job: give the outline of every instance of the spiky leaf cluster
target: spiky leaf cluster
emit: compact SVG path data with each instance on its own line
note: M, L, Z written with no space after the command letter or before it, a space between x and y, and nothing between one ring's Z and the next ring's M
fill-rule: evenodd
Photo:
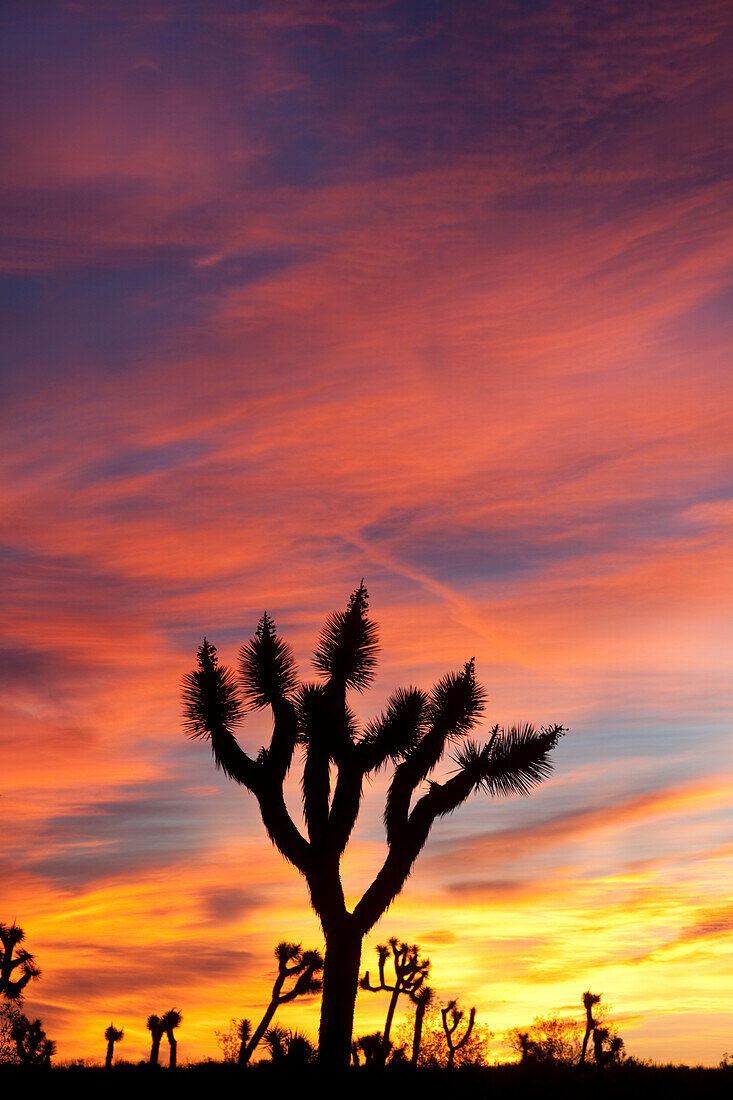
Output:
M313 660L316 668L333 682L362 692L373 679L378 650L378 633L376 624L367 617L368 594L363 582L352 595L346 610L332 613L328 618L320 636Z
M368 770L378 770L390 759L395 763L407 756L416 746L426 731L430 715L428 695L421 690L411 687L407 689L399 689L392 694L382 715L368 724L360 744L360 750L368 762Z
M219 665L216 649L205 637L197 655L197 668L184 677L183 686L184 727L190 738L209 738L214 731L230 729L241 721L243 714L243 706L237 692L237 684L230 669Z
M260 709L266 706L272 706L292 695L297 686L297 675L295 661L290 646L276 634L274 621L265 612L259 622L255 636L241 649L239 663L241 688L252 709Z
M491 738L485 745L481 746L470 740L463 743L454 755L454 759L475 789L480 789L492 796L529 795L534 788L549 776L552 770L550 754L564 730L562 726L542 727L538 730L530 723L519 726L512 726L507 732L494 727Z
M10 1000L17 1001L21 998L23 991L31 980L39 977L41 973L40 968L36 965L34 956L20 945L24 942L25 936L23 930L14 923L10 925L0 922L0 994Z

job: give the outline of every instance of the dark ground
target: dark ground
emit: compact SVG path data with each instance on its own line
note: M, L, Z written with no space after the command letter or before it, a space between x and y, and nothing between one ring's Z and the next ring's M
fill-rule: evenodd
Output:
M660 1096L668 1100L685 1097L701 1100L708 1098L733 1098L733 1069L642 1066L622 1066L608 1069L601 1078L594 1068L528 1068L505 1066L474 1069L411 1071L407 1068L378 1071L361 1069L334 1076L309 1066L291 1071L265 1064L241 1071L234 1067L214 1063L178 1069L150 1071L147 1067L123 1066L110 1069L76 1067L21 1071L13 1067L0 1067L0 1096L24 1096L35 1082L42 1096L68 1095L83 1099L102 1096L104 1100L116 1100L117 1096L135 1100L171 1096L204 1100L214 1093L219 1097L244 1095L247 1100L278 1100L281 1095L322 1096L327 1100L335 1096L342 1100L415 1100L419 1089L419 1100L439 1100L483 1098L490 1100L547 1100L554 1097L582 1100L611 1097L629 1100Z

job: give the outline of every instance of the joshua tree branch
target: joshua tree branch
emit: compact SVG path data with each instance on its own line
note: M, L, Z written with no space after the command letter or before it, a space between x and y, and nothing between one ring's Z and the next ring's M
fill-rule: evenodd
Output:
M264 755L265 766L273 779L283 782L290 767L297 740L297 716L294 707L290 701L284 699L273 702L272 706L273 720L273 731L269 748Z
M310 844L302 835L290 816L285 804L281 780L271 780L269 776L260 780L254 791L258 799L261 817L267 833L282 855L290 862L307 878L310 873L312 864Z

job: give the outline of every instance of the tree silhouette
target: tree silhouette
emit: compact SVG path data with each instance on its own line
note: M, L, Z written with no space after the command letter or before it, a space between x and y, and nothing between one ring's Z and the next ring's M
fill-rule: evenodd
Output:
M239 1023L237 1031L238 1034L239 1044L237 1061L240 1066L246 1065L246 1050L252 1034L251 1024L248 1018L243 1018Z
M601 1002L602 994L597 995L588 990L582 994L582 1000L586 1014L586 1023L585 1032L582 1043L580 1058L580 1064L585 1063L588 1044L590 1037L597 1025L593 1015L593 1008Z
M352 1045L352 1056L355 1065L360 1066L359 1051L363 1054L366 1066L374 1067L385 1065L384 1045L382 1033L378 1031L359 1037ZM391 1052L393 1044L388 1039L387 1056Z
M286 1029L275 1025L267 1030L264 1035L264 1042L268 1049L273 1064L279 1064L286 1063L289 1067L306 1065L315 1061L316 1057L316 1051L313 1045L306 1035L299 1031Z
M428 959L419 959L417 946L398 942L397 938L390 938L389 946L381 945L376 947L378 957L379 985L371 985L368 969L359 983L362 989L374 992L387 991L392 993L389 1003L385 1025L382 1035L382 1062L385 1063L391 1047L390 1038L391 1028L398 999L401 994L411 995L417 992L423 984L429 972L430 963ZM392 953L392 961L395 973L394 985L387 984L385 972L385 968L391 949Z
M322 988L322 981L318 976L323 969L323 959L319 951L302 951L301 945L282 942L276 946L275 955L278 965L278 971L273 987L271 1000L260 1023L248 1042L243 1054L240 1058L240 1064L247 1064L258 1044L267 1031L278 1007L303 995L319 992ZM284 991L285 983L292 978L296 978L290 990Z
M35 963L33 955L20 946L24 940L24 931L15 924L9 925L0 922L0 994L11 1000L19 1000L29 981L40 976L41 971Z
M19 1062L24 1067L49 1067L51 1058L56 1052L56 1045L53 1041L48 1039L39 1019L31 1021L22 1013L18 1013L13 1023L12 1034L16 1047Z
M152 1066L158 1066L159 1060L159 1052L160 1044L164 1031L163 1023L160 1017L156 1015L150 1015L147 1020L147 1027L151 1034L152 1038L151 1051L148 1063Z
M124 1031L116 1029L111 1022L104 1034L107 1041L107 1048L105 1064L105 1068L111 1068L112 1064L114 1046L116 1042L121 1041L124 1037Z
M265 612L254 636L240 653L239 686L232 670L219 665L215 648L204 638L196 668L183 681L185 725L190 736L210 739L216 764L255 795L269 838L307 880L311 903L320 920L326 941L318 1059L330 1065L348 1065L363 938L402 889L437 817L451 813L476 789L492 795L528 794L551 770L549 756L563 730L559 724L538 730L529 724L504 731L496 725L483 746L466 738L483 713L484 691L475 679L473 660L457 673L448 673L428 694L415 688L396 690L382 715L360 731L346 698L350 689L361 693L373 680L378 645L376 625L367 617L368 593L362 582L345 609L328 617L315 651L314 664L322 679L318 682L299 684L291 649L276 633L274 622ZM389 761L395 766L384 810L388 852L381 870L352 911L347 910L340 875L340 861L357 820L364 782ZM244 716L245 704L254 709L269 707L274 720L270 744L253 759L241 749L233 732ZM302 791L307 840L292 820L286 807L282 788L297 746L304 751ZM449 746L456 743L457 773L443 782L428 780Z
M415 1015L412 1048L410 1064L414 1068L418 1066L422 1036L422 1030L426 1011L434 1001L434 992L429 986L421 985L418 990L410 993L411 998L415 1004Z
M441 1014L448 1050L448 1068L452 1069L456 1051L460 1050L468 1041L474 1026L476 1009L472 1007L469 1014L469 1019L464 1034L460 1040L454 1041L454 1035L464 1017L464 1012L459 1009L456 1001L452 1000L441 1010Z
M182 1020L180 1012L175 1009L170 1009L160 1020L162 1030L165 1034L169 1043L170 1052L169 1059L169 1068L175 1069L177 1062L177 1041L173 1030L179 1026Z

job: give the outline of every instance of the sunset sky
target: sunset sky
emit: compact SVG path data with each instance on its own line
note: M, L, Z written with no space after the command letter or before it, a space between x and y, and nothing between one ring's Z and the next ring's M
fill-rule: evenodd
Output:
M398 685L428 686L472 657L488 693L487 722L563 723L553 778L527 800L474 799L436 827L404 892L365 943L364 965L389 935L419 943L432 962L431 983L442 998L459 997L495 1032L494 1057L508 1057L501 1033L551 1011L580 1016L583 990L602 992L632 1055L663 1061L715 1064L733 1047L733 628L733 290L733 9L723 0L486 0L3 0L1 21L2 237L2 720L0 920L19 921L44 973L26 999L65 1059L103 1059L105 1026L125 1027L120 1058L147 1054L146 1016L180 1008L179 1060L220 1056L213 1032L235 1016L259 1017L269 994L278 939L323 946L303 882L266 841L254 800L215 770L208 747L183 736L179 685L205 632L230 664L266 607L294 649L305 678L320 625L364 578L383 646L375 685L353 704L366 720ZM383 856L384 773L370 786L344 871L352 899L368 885ZM384 995L359 994L356 1033L382 1026ZM318 998L282 1009L278 1022L317 1032ZM253 752L269 734L263 715L251 715L240 736ZM298 767L289 786L297 810Z

